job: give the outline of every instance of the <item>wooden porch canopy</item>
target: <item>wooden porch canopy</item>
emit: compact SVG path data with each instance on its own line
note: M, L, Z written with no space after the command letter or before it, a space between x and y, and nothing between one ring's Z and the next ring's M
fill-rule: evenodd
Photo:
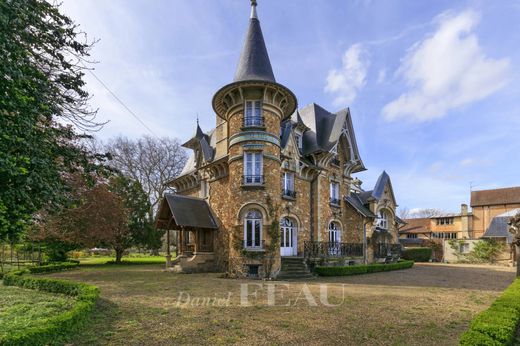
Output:
M165 194L163 199L160 204L156 224L157 228L168 230L182 230L195 229L218 230L218 225L210 207L205 200L199 198L170 194Z

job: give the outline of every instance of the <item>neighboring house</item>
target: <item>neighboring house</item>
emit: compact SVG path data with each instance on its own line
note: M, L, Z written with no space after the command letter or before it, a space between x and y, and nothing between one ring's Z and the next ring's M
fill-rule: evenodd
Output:
M428 244L428 241L434 241L448 239L467 239L471 238L472 214L468 212L468 205L462 204L460 213L448 213L434 216L427 218L405 219L404 224L399 231L401 245L402 244L406 246Z
M276 82L270 63L256 11L256 2L252 1L251 17L247 34L233 82L224 86L214 94L212 103L216 116L216 128L205 133L197 124L195 134L183 145L193 151L180 176L168 183L176 190L176 195L166 195L159 208L157 228L176 230L179 257L173 264L176 270L188 272L219 270L237 276L278 276L285 259L305 257L308 261L321 261L331 258L349 258L359 261L373 261L388 259L389 254L398 247L398 218L394 215L397 205L389 175L383 171L373 190L364 191L359 180L352 177L354 173L366 170L359 153L349 108L332 113L313 103L297 110L297 97L286 87ZM167 232L168 242L171 235Z
M490 225L494 217L511 211L514 209L520 208L520 187L512 187L508 188L504 188L488 190L472 191L471 194L471 204L473 216L473 237L478 238L482 237Z

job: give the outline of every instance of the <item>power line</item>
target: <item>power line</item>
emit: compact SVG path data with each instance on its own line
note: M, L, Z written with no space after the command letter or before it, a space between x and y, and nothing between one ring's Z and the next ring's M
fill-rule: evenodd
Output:
M110 88L89 68L88 68L84 65L83 65L96 80L114 97L131 115L141 124L155 137L162 142L161 138L154 133L139 117L136 113L131 110Z

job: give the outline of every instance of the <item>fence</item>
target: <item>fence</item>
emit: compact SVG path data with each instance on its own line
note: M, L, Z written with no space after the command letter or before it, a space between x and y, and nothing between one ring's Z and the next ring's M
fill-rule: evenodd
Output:
M28 266L41 265L43 259L41 245L32 243L22 244L12 244L0 243L0 273L5 273L14 270L22 269Z

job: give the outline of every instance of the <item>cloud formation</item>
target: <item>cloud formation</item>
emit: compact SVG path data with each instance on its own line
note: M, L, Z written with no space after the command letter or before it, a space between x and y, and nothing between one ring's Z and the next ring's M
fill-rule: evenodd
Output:
M335 106L344 106L349 104L354 101L358 92L365 84L369 62L366 51L360 43L356 43L346 50L342 58L342 66L338 69L333 69L329 71L326 81L325 92L336 95L333 102Z
M394 100L384 106L382 112L385 119L389 121L405 118L415 121L427 121L445 116L449 110L480 100L494 93L505 85L510 68L510 62L508 58L494 59L487 57L480 46L474 30L480 19L478 14L472 11L466 11L456 15L447 12L437 18L438 28L436 32L411 47L402 62L397 74L403 77L409 89Z

